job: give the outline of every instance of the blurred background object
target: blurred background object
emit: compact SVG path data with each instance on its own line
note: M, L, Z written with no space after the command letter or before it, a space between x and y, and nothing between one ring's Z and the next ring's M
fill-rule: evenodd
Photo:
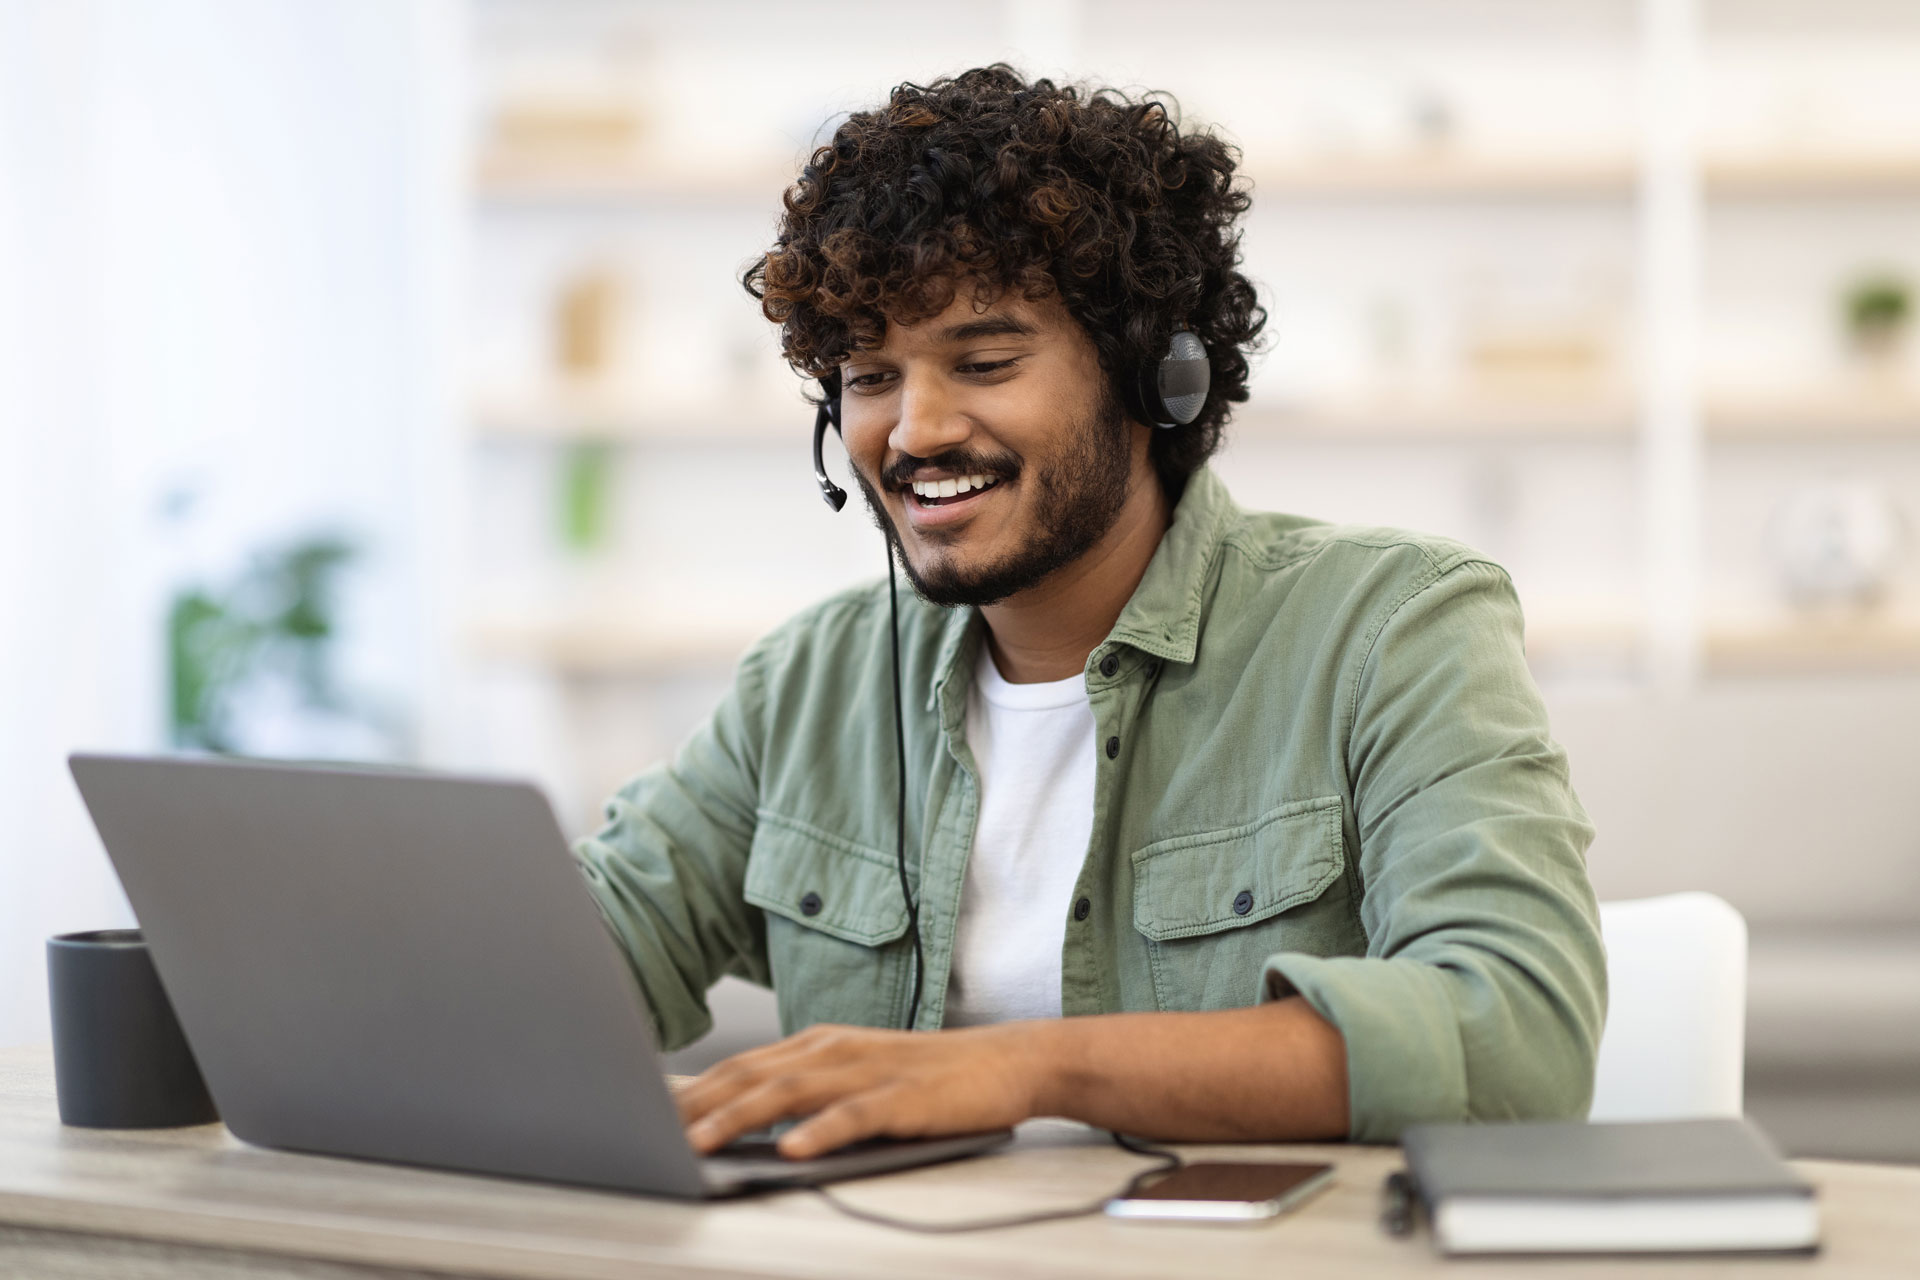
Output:
M1884 602L1908 534L1900 507L1890 494L1869 482L1814 485L1790 493L1775 515L1774 540L1784 588L1790 601L1805 614L1825 613L1844 620L1868 614Z
M180 749L244 755L379 761L407 755L405 729L342 687L337 668L337 579L355 558L353 546L340 538L318 537L258 554L244 573L226 589L214 591L198 584L181 589L172 601L167 624L167 653L170 694L170 745Z
M0 0L0 644L0 804L17 834L0 853L0 1042L44 1035L43 994L21 980L47 932L112 924L123 907L58 761L74 745L150 750L209 728L179 725L177 623L218 652L231 592L260 550L350 529L325 630L329 677L359 709L276 740L292 754L357 754L537 778L572 833L589 830L607 793L668 753L718 698L743 647L795 609L884 569L878 536L859 515L827 516L807 475L808 406L736 274L770 239L782 189L840 113L880 102L889 86L1003 58L1031 72L1173 91L1190 120L1217 125L1242 148L1253 195L1245 260L1271 311L1270 344L1217 467L1244 505L1427 529L1474 542L1510 568L1528 611L1528 651L1600 833L1590 861L1603 898L1710 889L1752 925L1749 1108L1797 1152L1920 1158L1920 754L1920 566L1907 548L1920 499L1920 352L1909 336L1920 245L1920 6L1897 0L1192 0L1177 42L1145 0L1015 0L950 7L754 0L333 0ZM284 681L222 685L219 716L264 726L304 712ZM732 985L711 1058L766 1006Z

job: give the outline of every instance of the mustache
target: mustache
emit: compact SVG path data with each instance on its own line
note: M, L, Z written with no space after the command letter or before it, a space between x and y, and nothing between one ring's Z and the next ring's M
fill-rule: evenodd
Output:
M915 473L924 467L966 474L980 474L1001 480L1012 479L1020 473L1021 463L1012 455L992 455L965 448L956 448L925 458L904 454L882 469L880 477L882 483L889 491L900 492L909 485Z

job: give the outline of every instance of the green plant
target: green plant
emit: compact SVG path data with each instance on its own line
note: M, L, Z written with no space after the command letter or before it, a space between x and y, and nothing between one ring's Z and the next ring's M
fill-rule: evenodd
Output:
M307 705L337 710L342 705L332 677L331 644L334 635L333 588L338 573L357 553L344 539L323 536L260 555L225 591L215 592L196 584L175 595L167 620L170 737L176 747L232 752L232 696L253 677L280 667L294 681Z
M560 502L561 532L567 545L577 551L590 551L604 541L608 531L614 451L606 442L586 440L571 447L563 460Z
M1883 341L1902 331L1911 318L1912 307L1911 288L1905 280L1892 274L1882 273L1863 278L1850 287L1845 296L1845 308L1848 331L1857 341L1868 342Z

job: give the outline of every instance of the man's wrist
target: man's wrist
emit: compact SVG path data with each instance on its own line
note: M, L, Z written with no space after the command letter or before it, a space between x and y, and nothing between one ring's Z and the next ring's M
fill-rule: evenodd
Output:
M1072 1100L1080 1088L1085 1072L1084 1020L1063 1017L1058 1019L1043 1019L1018 1024L1023 1046L1029 1083L1029 1114L1033 1116L1074 1116Z

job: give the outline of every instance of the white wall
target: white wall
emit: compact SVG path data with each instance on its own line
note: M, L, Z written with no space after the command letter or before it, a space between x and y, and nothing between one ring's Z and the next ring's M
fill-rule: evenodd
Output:
M0 1045L46 1038L41 940L51 932L125 923L128 911L64 769L64 754L79 747L150 751L165 744L163 619L171 592L191 580L219 584L262 546L323 529L348 532L366 551L344 594L343 665L350 683L417 716L437 624L438 584L423 570L449 499L437 463L448 417L443 354L459 223L453 212L461 16L451 0L168 0L0 0Z

